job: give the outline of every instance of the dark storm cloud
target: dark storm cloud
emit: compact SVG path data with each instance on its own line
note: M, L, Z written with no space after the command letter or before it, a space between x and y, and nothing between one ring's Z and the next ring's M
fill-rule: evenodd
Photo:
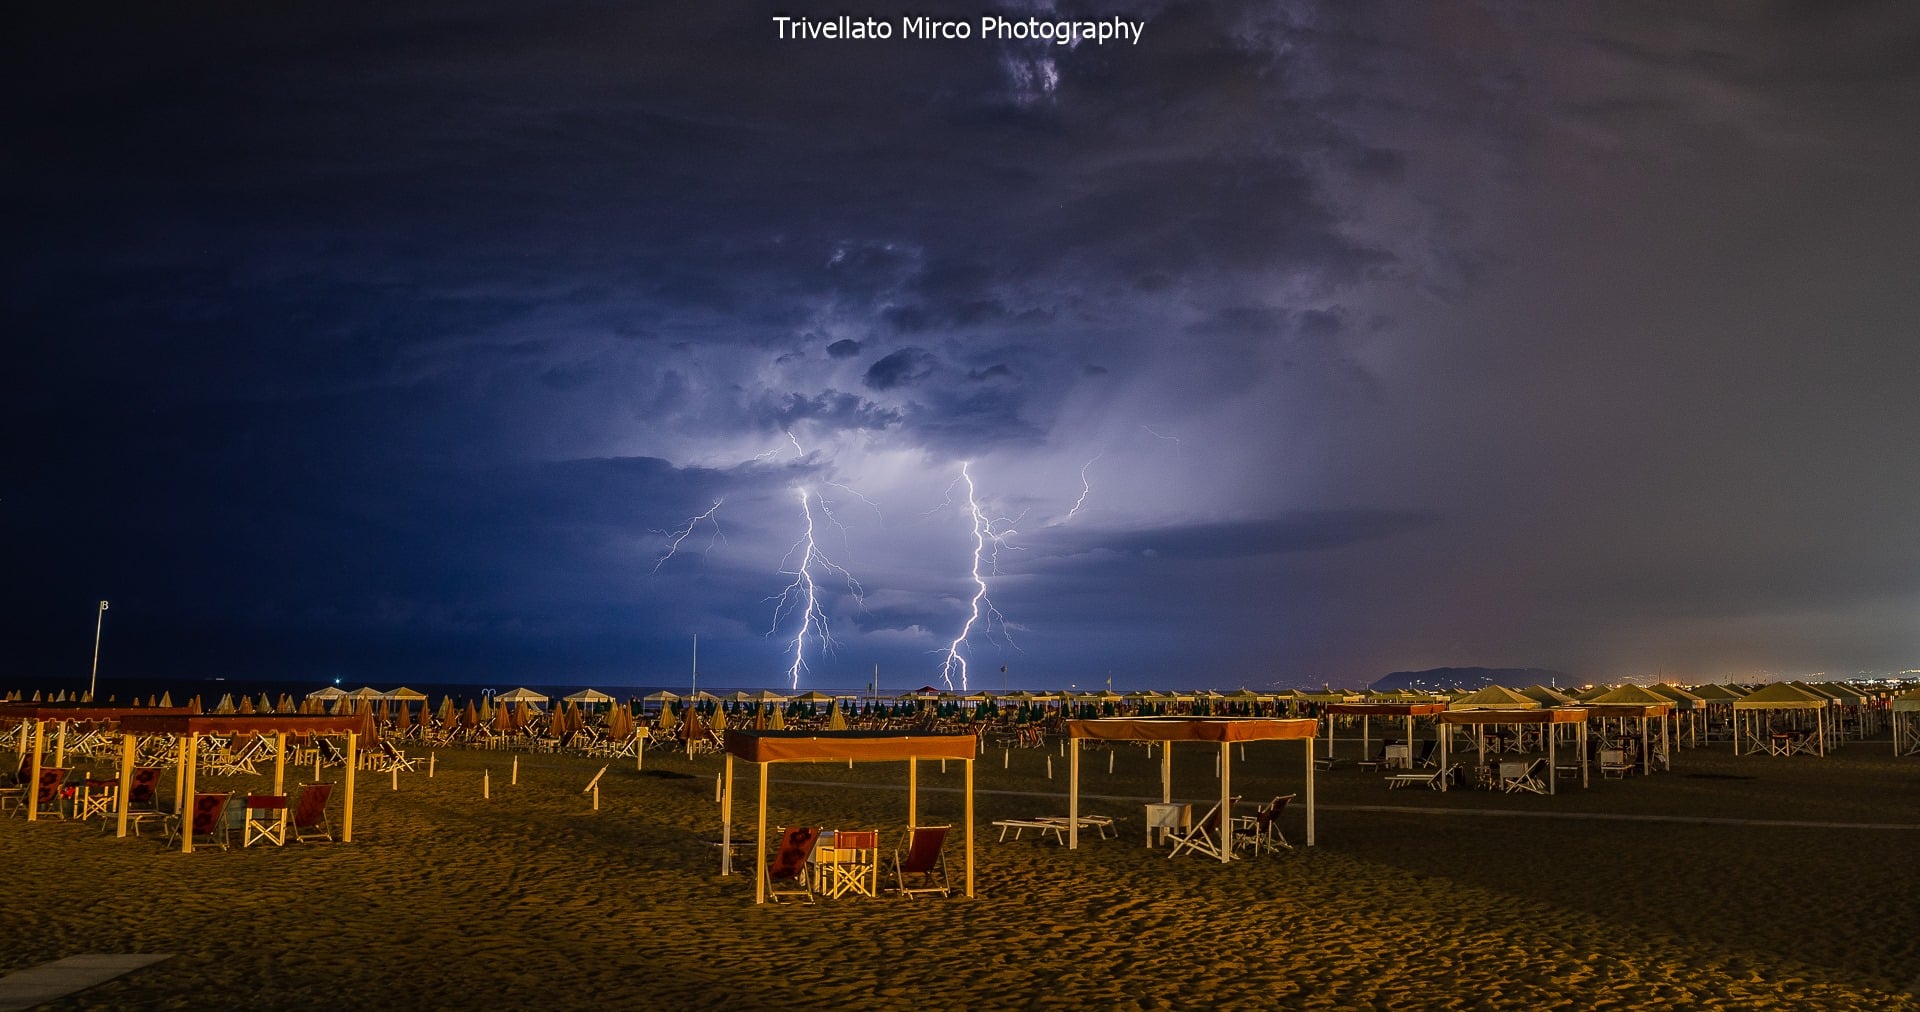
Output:
M0 378L9 467L0 510L24 544L7 610L33 629L102 594L133 595L112 619L152 622L153 664L220 666L220 644L266 668L284 641L318 659L403 670L505 658L515 671L645 668L698 628L753 677L780 668L765 609L811 488L879 484L891 497L834 542L878 580L873 610L834 599L854 657L921 666L969 590L953 530L912 520L973 459L989 493L1051 522L1066 514L1090 458L1088 511L1064 527L1029 521L1003 587L1036 667L1129 664L1144 679L1202 657L1209 672L1377 673L1449 648L1536 655L1435 658L1633 670L1666 634L1703 657L1768 623L1768 646L1844 643L1861 613L1896 613L1918 593L1901 575L1917 496L1892 465L1910 440L1912 191L1915 12L1899 5L1822 5L1731 17L1714 7L1565 9L1371 4L1058 5L1056 13L1147 17L1140 46L782 44L754 5L543 5L482 2L317 10L33 9L5 42L15 101L0 176L13 201L4 266L10 368ZM668 533L725 499L694 551L652 575ZM1881 629L1858 635L1849 656L1906 657L1911 638ZM65 657L52 639L20 645L23 665ZM1272 616L1298 623L1274 658ZM1404 587L1464 587L1437 602Z
M1118 531L1081 528L1050 529L1032 538L1034 552L1044 555L1093 555L1098 562L1111 562L1121 557L1132 556L1193 561L1252 558L1268 555L1325 550L1394 537L1438 523L1439 517L1419 513L1369 510L1305 511L1269 519L1196 523L1137 530Z
M937 366L937 361L933 355L922 349L909 347L897 350L875 361L863 375L863 382L872 389L885 391L924 380L933 374Z

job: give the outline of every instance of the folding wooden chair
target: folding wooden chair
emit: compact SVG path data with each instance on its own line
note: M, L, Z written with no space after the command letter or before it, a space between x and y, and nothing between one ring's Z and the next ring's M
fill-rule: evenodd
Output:
M161 775L161 768L156 766L143 766L132 769L126 802L128 825L134 836L139 836L141 826L148 822L165 822L166 814L159 808L158 787ZM117 825L117 820L109 820L106 825L112 831Z
M923 893L936 893L944 897L950 895L951 887L948 882L943 851L945 841L951 827L946 825L909 827L904 843L905 855L898 846L892 857L896 880L896 891L904 898ZM909 878L917 880L917 884L909 885Z
M249 794L244 801L243 848L249 847L258 842L269 841L278 846L284 845L288 823L288 797L281 794Z
M877 830L841 831L834 832L830 854L817 851L815 863L825 871L823 889L831 899L850 894L873 897L878 893L878 852L879 834Z

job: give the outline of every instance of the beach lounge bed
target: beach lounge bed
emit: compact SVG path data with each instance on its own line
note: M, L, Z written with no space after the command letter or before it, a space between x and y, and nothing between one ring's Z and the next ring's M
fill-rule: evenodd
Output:
M925 893L935 893L944 897L951 893L944 861L944 843L950 829L949 825L910 827L902 844L905 853L898 847L892 856L896 882L896 890L903 898Z
M1443 769L1434 769L1428 772L1409 772L1392 775L1385 778L1387 789L1396 789L1406 787L1424 787L1434 790L1440 790L1447 779L1458 771L1460 764L1456 762Z
M804 897L809 904L815 901L809 873L810 859L820 834L819 827L800 826L788 828L782 831L778 848L766 868L766 888L771 901L778 903L782 897Z
M1628 759L1625 751L1618 749L1602 749L1600 753L1600 767L1603 777L1624 779L1628 774L1635 772L1636 765Z

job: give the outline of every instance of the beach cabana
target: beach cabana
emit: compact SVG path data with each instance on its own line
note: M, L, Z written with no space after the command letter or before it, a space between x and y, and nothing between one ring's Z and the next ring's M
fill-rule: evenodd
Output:
M974 896L974 760L978 740L971 734L848 731L834 732L729 730L724 741L726 755L722 791L722 874L731 873L732 813L735 757L758 765L758 802L756 847L756 905L766 902L767 818L770 767L777 762L906 761L908 770L907 811L909 829L917 825L917 773L919 759L957 760L964 764L965 894Z
M130 713L120 719L122 738L119 776L121 784L131 783L138 737L157 734L172 734L179 740L175 786L176 798L175 811L185 816L193 804L199 739L210 734L275 735L274 793L283 795L288 734L342 734L346 736L344 786L341 842L351 842L358 738L365 719L347 716L157 714L149 711ZM127 835L129 792L122 792L118 813L117 836ZM182 853L192 851L193 832L182 828Z
M1068 848L1077 848L1079 821L1079 792L1080 740L1159 742L1162 746L1162 804L1171 804L1172 744L1179 741L1217 743L1219 749L1222 862L1231 860L1231 766L1230 745L1235 742L1282 740L1304 741L1306 845L1313 846L1315 839L1314 763L1313 742L1319 724L1316 719L1172 717L1137 717L1070 720L1065 725L1070 744L1068 835Z
M1743 738L1748 742L1747 752L1783 756L1805 751L1805 737L1795 735L1806 730L1806 715L1811 711L1816 754L1824 756L1826 740L1825 716L1830 698L1784 682L1777 682L1759 688L1732 703L1735 727L1734 754L1741 755ZM1774 728L1774 721L1782 714L1798 725L1791 730Z
M1450 709L1436 716L1436 721L1442 725L1466 725L1475 727L1474 737L1479 746L1479 761L1484 764L1484 735L1481 728L1488 725L1541 725L1548 752L1548 794L1556 793L1558 775L1555 725L1573 725L1576 729L1576 741L1580 762L1582 787L1590 786L1586 741L1587 709L1580 707L1558 707L1543 709ZM1448 751L1451 735L1443 733L1440 737L1440 769L1448 769ZM1450 787L1443 776L1440 789L1444 792Z
M1361 755L1364 760L1370 755L1370 722L1374 717L1403 719L1405 740L1410 747L1413 740L1414 722L1416 718L1433 716L1448 709L1446 704L1422 702L1398 702L1385 701L1364 703L1329 703L1324 710L1327 725L1326 756L1331 758L1333 753L1334 721L1335 716L1361 716Z
M68 703L20 703L0 704L0 723L21 722L19 745L23 755L30 754L25 807L27 821L37 821L39 808L37 792L31 788L39 783L46 756L46 730L49 723L56 725L52 768L65 767L68 727L71 723L118 722L127 715L163 713L187 715L187 708L156 708L73 702Z
M1920 755L1920 689L1914 689L1893 698L1890 703L1893 727L1892 737L1895 756Z
M1642 771L1653 772L1650 721L1661 720L1662 732L1660 753L1663 767L1670 768L1671 758L1669 743L1672 736L1665 727L1665 719L1673 710L1672 701L1651 689L1629 684L1616 687L1586 702L1590 718L1599 719L1604 734L1606 720L1638 720Z
M503 694L496 695L493 700L497 704L527 704L535 706L541 706L548 703L549 697L524 687L520 687Z

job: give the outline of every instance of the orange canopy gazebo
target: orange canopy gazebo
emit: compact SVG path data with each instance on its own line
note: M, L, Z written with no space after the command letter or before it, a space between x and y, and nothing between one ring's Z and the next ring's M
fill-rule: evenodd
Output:
M1316 719L1229 718L1173 716L1157 717L1078 719L1065 722L1070 742L1070 783L1068 825L1068 847L1077 848L1080 742L1084 738L1113 741L1154 741L1162 743L1162 771L1163 803L1171 803L1172 743L1178 741L1217 742L1220 749L1220 809L1223 826L1231 826L1231 768L1229 746L1234 742L1277 740L1301 740L1305 742L1305 765L1306 845L1314 845L1315 814L1312 740L1319 724ZM1231 860L1231 846L1222 847L1222 861Z
M872 761L905 761L908 765L908 827L917 825L917 764L920 759L958 760L965 764L964 810L966 863L965 894L974 896L974 759L978 744L975 735L889 731L762 731L731 729L725 733L726 760L723 785L722 830L723 875L730 872L734 761L736 757L759 765L756 879L756 904L765 903L768 784L770 765L783 762Z
M351 842L357 741L364 723L363 717L314 715L158 714L148 710L121 717L122 745L120 783L131 783L138 736L170 733L179 739L175 811L186 815L192 803L199 738L209 734L276 735L274 793L283 794L287 738L289 734L346 734L344 797L344 813L341 828L341 842ZM117 836L125 837L130 792L122 791ZM182 852L191 852L193 832L182 831Z
M18 703L0 704L0 723L23 722L21 748L31 751L28 785L38 785L44 763L46 746L45 731L47 722L57 724L53 767L59 768L65 765L67 727L72 722L117 722L127 715L166 713L185 715L189 712L185 707L169 708L139 707L108 704L71 702L67 703ZM26 804L26 821L38 821L38 792L28 789Z

